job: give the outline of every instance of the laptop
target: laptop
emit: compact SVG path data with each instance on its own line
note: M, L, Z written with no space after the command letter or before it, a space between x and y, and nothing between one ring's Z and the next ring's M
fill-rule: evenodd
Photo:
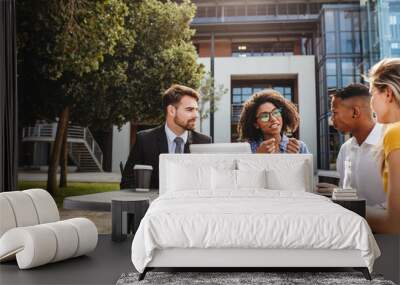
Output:
M250 144L246 142L242 143L223 143L201 144L192 144L188 147L190 147L190 153L197 154L208 154L212 153L231 154L248 154L252 153L251 150Z

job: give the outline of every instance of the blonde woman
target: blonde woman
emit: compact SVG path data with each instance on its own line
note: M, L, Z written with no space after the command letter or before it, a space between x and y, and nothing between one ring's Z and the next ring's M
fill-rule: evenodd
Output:
M393 233L400 234L400 58L394 58L390 59L384 59L372 67L369 77L370 85L370 91L372 95L371 105L376 114L379 123L388 124L384 135L381 154L382 162L382 171L384 190L387 195L387 210L380 212L374 212L368 213L368 221L373 231L377 233Z

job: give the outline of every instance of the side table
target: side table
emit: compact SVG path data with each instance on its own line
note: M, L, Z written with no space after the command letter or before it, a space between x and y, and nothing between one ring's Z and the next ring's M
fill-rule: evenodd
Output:
M340 205L345 208L358 214L362 217L365 218L366 216L366 201L365 199L347 200L338 200L332 199L333 202Z
M138 228L141 220L144 216L149 206L150 201L148 198L130 197L121 197L117 198L113 198L111 203L112 219L112 241L121 241L125 240L130 233L134 234Z

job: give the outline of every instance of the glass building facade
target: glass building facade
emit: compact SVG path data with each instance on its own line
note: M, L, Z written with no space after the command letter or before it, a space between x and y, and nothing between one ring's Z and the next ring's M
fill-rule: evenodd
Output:
M384 57L400 57L400 0L361 0L359 5L324 5L321 10L316 47L316 51L318 64L319 92L318 116L319 120L319 167L323 169L335 169L336 158L341 145L347 139L333 128L330 118L330 100L329 93L338 88L342 88L353 82L360 82L364 83L362 75L366 75L371 66Z
M367 69L384 57L400 57L400 0L361 0L361 16L362 42L363 56L365 68Z
M330 110L330 93L338 88L342 88L353 82L362 82L362 75L364 72L362 62L362 54L360 18L360 5L324 5L321 10L316 42L316 52L317 60L319 96L318 97L318 108L319 162L319 168L326 169L335 169L335 163L341 145L344 141L345 137L334 129L331 121Z
M364 83L363 75L367 74L370 67L384 57L400 57L400 0L345 0L341 1L317 0L284 0L280 1L268 0L263 1L251 0L243 1L237 0L227 1L221 0L207 1L193 0L198 7L196 16L192 24L196 31L195 42L200 57L211 57L211 31L215 37L215 57L258 57L281 56L285 57L309 55L315 56L316 62L315 78L316 78L318 146L318 169L336 169L335 163L341 145L349 137L337 132L332 125L330 113L330 94L336 90L356 82ZM269 80L256 80L250 78L244 81L232 80L231 85L231 142L236 140L236 128L243 102L253 93L264 88L273 88L279 91L287 98L297 104L298 98L298 85L296 79L273 82Z

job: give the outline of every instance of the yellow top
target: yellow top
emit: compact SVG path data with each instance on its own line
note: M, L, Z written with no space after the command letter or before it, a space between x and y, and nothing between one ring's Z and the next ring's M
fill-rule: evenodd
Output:
M388 169L388 161L387 161L389 154L393 151L397 149L400 149L400 122L398 122L389 125L385 133L383 141L384 155L383 173L383 177L384 191L387 192L388 190L388 178L389 174Z

